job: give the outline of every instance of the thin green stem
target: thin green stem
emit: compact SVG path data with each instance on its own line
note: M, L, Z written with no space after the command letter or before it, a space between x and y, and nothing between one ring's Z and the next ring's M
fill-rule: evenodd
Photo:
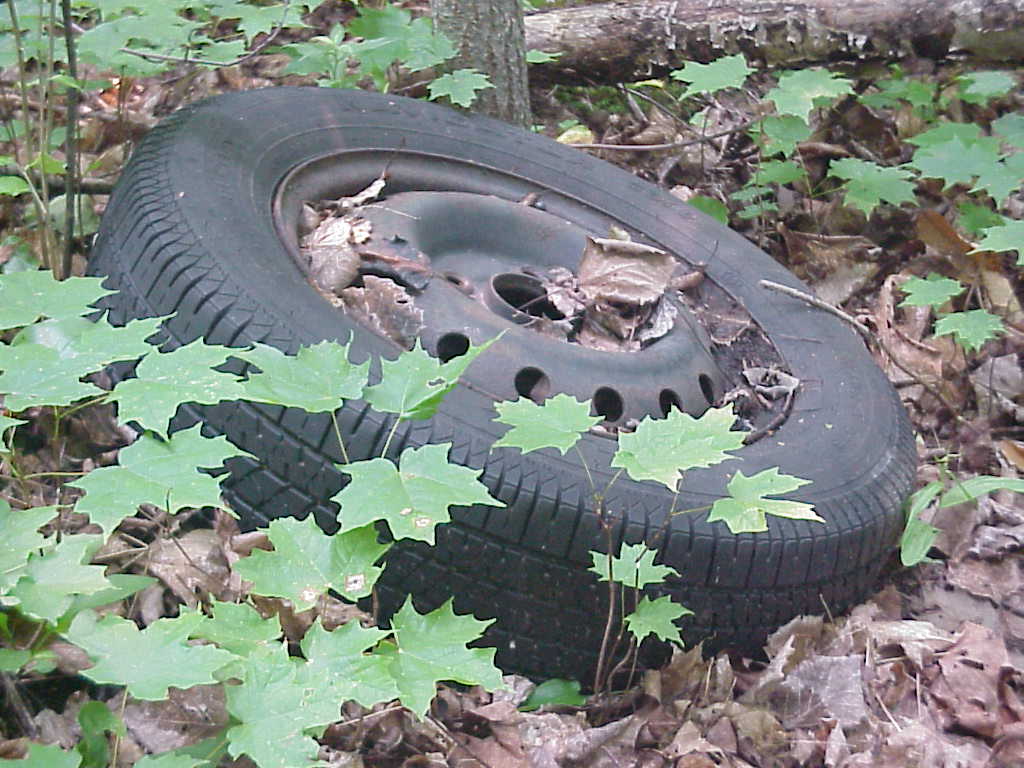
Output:
M391 430L390 430L380 455L382 458L387 456L388 450L399 425L402 422L402 418L396 416L396 418Z
M584 470L592 494L597 494L596 486L593 477L585 459L585 458L579 448L578 442L573 446L580 459L581 465Z
M344 441L341 434L336 412L331 411L331 418L332 424L339 446L344 463L349 465L350 461Z

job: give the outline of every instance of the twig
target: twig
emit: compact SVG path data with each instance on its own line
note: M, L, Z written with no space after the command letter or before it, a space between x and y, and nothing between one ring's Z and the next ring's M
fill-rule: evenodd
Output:
M592 149L622 151L659 151L684 148L690 146L709 142L711 140L738 133L748 128L757 121L752 120L744 123L737 127L712 134L703 135L696 139L684 141L659 144L641 145L631 145L588 143L575 143L568 145L579 149Z
M879 334L873 334L862 322L843 311L805 292L767 280L760 280L759 286L793 297L831 314L843 320L853 327L865 340L868 344L876 344L894 365L909 376L942 404L953 416L957 421L977 432L940 391L923 379L915 372L903 365Z
M254 46L252 50L230 62L221 62L203 59L177 56L171 56L132 49L125 47L119 48L120 52L126 53L137 56L146 60L178 63L195 64L217 67L232 67L246 62L254 58L270 45L284 27L291 0L285 0L282 7L282 13L280 21L274 26L264 39Z
M76 219L76 208L78 204L77 191L78 150L77 130L79 94L77 86L67 90L67 108L65 150L66 156L65 199L65 239L62 257L61 278L71 277L72 261ZM77 52L72 29L71 5L70 0L62 0L62 15L67 53L68 75L78 83Z
M828 303L803 291L781 284L766 280L760 280L759 285L764 288L793 297L842 319L854 328L868 342L878 341L874 334L856 318Z

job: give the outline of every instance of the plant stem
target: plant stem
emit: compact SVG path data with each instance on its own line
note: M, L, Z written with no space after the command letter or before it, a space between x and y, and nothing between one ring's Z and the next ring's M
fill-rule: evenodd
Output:
M380 455L382 458L386 456L392 440L396 432L398 427L401 422L401 418L396 416L396 418L391 430L390 430Z
M75 230L77 195L77 129L79 94L77 86L78 74L76 49L73 36L70 0L61 0L69 76L76 81L76 87L69 88L67 92L67 105L65 149L66 159L65 204L65 238L61 271L61 277L65 279L71 276L72 259Z
M334 431L339 444L342 457L345 464L349 464L350 460L341 434L336 412L331 411L331 419Z

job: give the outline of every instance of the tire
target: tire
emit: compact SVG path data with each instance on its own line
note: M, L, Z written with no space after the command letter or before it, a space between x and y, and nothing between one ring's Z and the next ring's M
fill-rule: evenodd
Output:
M334 308L312 288L272 223L277 190L291 171L312 161L340 170L345 182L321 182L323 196L355 193L387 168L395 189L417 187L416 163L427 163L433 188L497 194L511 201L536 191L602 236L615 221L644 241L707 266L706 277L744 305L801 384L788 418L768 436L742 448L736 461L687 473L676 509L703 507L717 499L737 468L748 476L770 467L813 481L789 497L814 504L825 524L771 518L767 533L734 535L699 512L664 519L672 497L661 485L619 477L605 497L616 542L657 542L660 561L681 573L664 590L695 613L682 624L685 640L756 653L769 632L798 614L839 613L869 595L902 530L901 503L911 489L917 460L910 425L897 395L854 332L831 315L757 284L761 278L807 290L795 277L748 241L657 188L579 151L489 119L461 114L430 103L356 91L281 87L220 96L182 109L155 128L135 152L113 194L90 259L90 274L110 276L112 320L178 313L166 323L172 345L203 337L210 343L241 346L260 341L290 352L325 339L352 340L352 358L395 357L398 348ZM453 509L453 523L438 528L436 548L404 541L392 550L379 590L385 617L411 591L420 610L433 609L454 594L456 611L497 619L485 636L506 672L591 679L600 642L608 595L589 572L590 550L607 548L578 457L549 449L528 455L491 445L507 429L493 422L493 400L473 386L458 386L433 419L400 427L390 453L427 443L452 442L451 461L483 470L481 479L508 509ZM329 529L338 509L327 500L341 488L340 456L328 419L280 408L233 403L186 411L263 461L233 460L225 494L248 528L282 515L314 516ZM360 402L348 402L338 414L351 458L378 456L391 421ZM599 488L608 483L614 440L588 433L579 444Z

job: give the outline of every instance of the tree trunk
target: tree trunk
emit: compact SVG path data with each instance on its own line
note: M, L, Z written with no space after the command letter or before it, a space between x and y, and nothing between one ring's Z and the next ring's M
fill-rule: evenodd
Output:
M459 51L458 57L447 65L452 69L473 67L488 75L494 87L477 92L477 98L472 110L529 128L531 121L525 57L525 38L521 0L429 0L435 27L451 39Z
M770 66L791 66L840 60L897 59L907 55L940 58L952 53L966 53L985 60L1017 62L1024 60L1024 0L788 0L748 0L739 3L720 0L645 0L596 4L532 14L526 18L527 47L563 55L554 62L530 66L531 83L625 82L661 75L689 60L704 61L741 52L751 61Z

